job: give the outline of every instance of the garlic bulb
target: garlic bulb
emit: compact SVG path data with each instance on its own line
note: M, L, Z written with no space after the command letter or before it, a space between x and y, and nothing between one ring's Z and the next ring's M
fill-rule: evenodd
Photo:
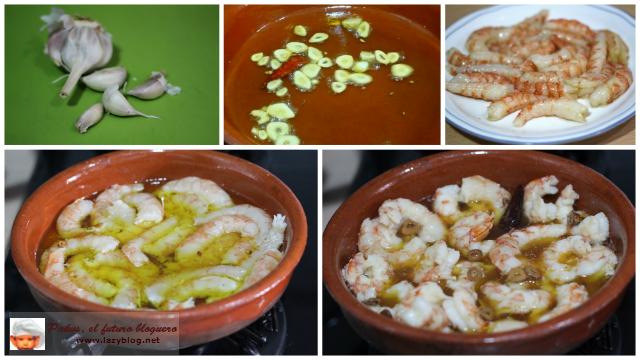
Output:
M62 67L70 73L60 93L61 98L70 95L81 76L88 71L105 66L112 56L112 44L111 35L104 30L100 23L87 18L72 17L58 9L54 9L50 15L42 17L49 31L49 38L45 51L56 65Z
M123 84L127 76L127 70L123 67L111 67L109 68L101 69L83 77L82 76L82 81L90 88L97 91L103 91L113 85L117 85L119 87Z
M149 100L157 98L164 94L165 92L173 96L178 94L181 92L181 88L168 83L163 73L161 72L152 72L150 78L142 84L128 91L127 94L145 100Z
M84 112L78 119L75 124L75 128L76 127L80 133L84 133L92 126L99 122L103 118L104 112L102 103L96 103Z
M124 96L118 89L118 85L112 85L111 87L107 88L103 94L102 103L106 111L114 115L126 117L127 116L142 116L148 118L160 118L152 115L148 115L138 111L131 106Z

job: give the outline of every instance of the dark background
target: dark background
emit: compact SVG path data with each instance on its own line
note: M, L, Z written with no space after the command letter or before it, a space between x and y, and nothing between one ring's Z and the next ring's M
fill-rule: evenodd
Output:
M252 162L268 170L290 187L300 201L306 213L308 228L308 242L302 259L295 271L289 285L281 299L287 318L287 333L285 354L306 355L317 355L317 190L317 151L262 150L260 151L223 151ZM27 196L43 183L57 173L74 164L106 152L107 151L40 151L34 172L26 190ZM11 256L8 256L5 263L5 312L19 312L40 311L29 291L27 285L16 269ZM5 189L6 193L12 189Z
M594 169L606 177L619 187L634 204L635 202L635 151L627 150L594 151L588 150L563 151L547 151L547 152L573 160ZM323 286L323 355L355 355L378 354L377 350L358 336L347 323L338 305ZM360 151L361 162L354 180L349 186L323 193L323 202L339 199L344 200L371 179L394 167L419 158L441 152L439 151L398 151L375 150L371 151ZM619 352L626 355L635 355L635 278L627 288L624 297L616 315L620 323L622 342ZM323 166L331 167L326 162Z

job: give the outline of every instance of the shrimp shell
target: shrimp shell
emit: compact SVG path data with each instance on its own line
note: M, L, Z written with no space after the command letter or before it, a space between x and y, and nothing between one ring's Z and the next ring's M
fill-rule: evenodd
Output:
M514 125L517 127L522 127L530 120L536 118L546 116L555 116L564 119L579 122L585 122L586 118L589 114L588 108L575 100L569 99L547 99L529 105L520 112L514 121Z

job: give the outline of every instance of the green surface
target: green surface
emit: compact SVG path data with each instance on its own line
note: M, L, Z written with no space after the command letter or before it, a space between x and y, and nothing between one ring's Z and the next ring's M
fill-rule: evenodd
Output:
M161 120L138 117L118 117L108 114L85 134L80 134L74 127L75 120L93 104L100 101L102 94L79 85L68 99L62 99L57 95L64 82L50 83L67 72L57 67L43 51L48 36L46 30L39 31L43 23L39 17L50 12L51 6L7 5L5 11L5 144L218 144L218 6L132 6L124 5L60 6L66 13L87 16L100 22L113 38L114 54L108 66L122 65L129 71L127 89L145 81L152 71L164 70L170 83L182 87L182 94L175 96L164 95L158 99L146 101L128 97L133 107L144 113L160 116Z

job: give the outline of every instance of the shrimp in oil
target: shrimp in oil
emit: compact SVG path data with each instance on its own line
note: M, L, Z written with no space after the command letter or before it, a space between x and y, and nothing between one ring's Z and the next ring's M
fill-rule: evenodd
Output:
M580 197L573 189L572 185L567 185L562 191L555 203L546 203L543 198L546 195L556 194L558 190L557 186L559 181L554 175L550 175L537 179L531 181L525 186L523 206L524 214L531 223L545 223L557 220L562 223L566 223L569 215L573 209L573 203Z

